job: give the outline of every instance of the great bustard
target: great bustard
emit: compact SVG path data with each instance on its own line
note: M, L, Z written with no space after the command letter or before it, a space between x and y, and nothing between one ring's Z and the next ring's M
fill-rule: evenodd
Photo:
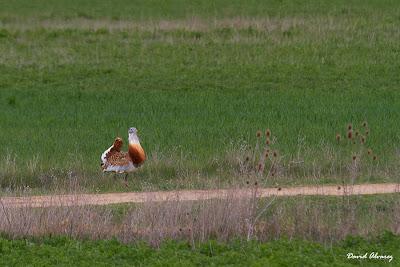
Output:
M128 173L135 171L142 165L146 158L146 155L140 143L136 128L133 127L128 130L128 152L121 151L123 143L122 138L118 137L115 140L112 146L102 153L101 158L101 165L103 172L125 173L125 183L127 186L127 181Z

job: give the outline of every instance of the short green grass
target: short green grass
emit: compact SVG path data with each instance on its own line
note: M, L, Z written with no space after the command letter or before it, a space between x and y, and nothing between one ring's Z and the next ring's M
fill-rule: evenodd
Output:
M39 0L27 1L29 0L14 0L8 1L2 0L0 14L3 20L20 20L21 18L34 17L45 19L62 18L60 19L83 18L91 19L100 18L108 18L116 20L123 19L145 20L158 19L183 19L195 16L204 18L237 17L241 16L245 17L288 16L296 15L303 16L327 15L334 16L339 16L351 14L356 15L369 15L384 12L391 15L398 14L399 8L396 0L371 0L365 1L359 0L311 1L270 0L261 2L254 0L247 1L239 0L230 1L228 0L206 1L197 0L193 1L179 0L168 0L160 2L154 0L148 1L132 0L117 0L112 3L104 0L89 0L84 2L76 0L69 1L65 0L58 1L54 0L47 1Z
M0 1L0 144L1 164L0 179L3 186L11 184L41 186L58 177L69 177L68 173L77 173L82 183L105 190L112 188L111 181L105 186L99 174L99 157L117 135L126 138L128 126L137 126L144 147L149 155L148 168L138 175L140 180L159 188L202 187L200 182L182 182L184 174L206 180L232 175L223 164L232 149L240 156L239 144L253 144L256 130L270 128L277 139L275 146L286 163L295 157L300 146L312 151L302 158L310 169L315 168L315 160L323 157L327 149L346 151L343 161L351 161L351 150L335 143L335 134L340 131L344 137L347 123L352 122L357 129L364 120L368 121L371 133L365 145L379 155L374 172L366 181L396 180L399 147L400 85L399 15L400 5L394 1L266 1L165 1L160 4L156 1L116 1L111 7L108 2L91 0L81 3L66 1ZM326 169L330 162L326 160L320 164L322 175L330 176ZM135 189L142 189L150 186L139 182ZM314 177L311 171L305 171L303 176Z
M356 266L399 266L399 255L398 245L400 238L388 232L378 238L372 239L365 239L357 237L349 237L341 243L331 246L323 246L317 243L299 240L278 240L265 243L255 242L233 242L226 244L211 241L197 245L193 248L189 244L181 242L164 242L157 250L144 244L124 245L114 240L106 241L79 241L67 238L59 237L36 239L29 239L11 240L4 238L0 238L0 265L5 266L78 266L91 266L95 265L100 266ZM393 255L393 260L362 259L364 260L347 259L347 253L358 255L369 254L376 251L379 255Z

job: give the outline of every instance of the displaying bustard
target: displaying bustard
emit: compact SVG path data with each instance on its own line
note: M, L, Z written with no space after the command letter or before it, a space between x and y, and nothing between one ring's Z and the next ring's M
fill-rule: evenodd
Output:
M122 138L118 137L115 140L112 146L102 153L101 158L101 165L103 172L125 173L125 185L127 185L127 181L128 173L136 171L143 163L146 159L146 155L140 143L136 128L133 127L128 130L128 152L121 151L123 143Z

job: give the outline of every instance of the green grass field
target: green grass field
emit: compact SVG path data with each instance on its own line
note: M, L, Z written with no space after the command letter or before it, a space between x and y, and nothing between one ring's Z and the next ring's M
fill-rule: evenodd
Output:
M319 244L305 241L293 240L282 240L265 243L252 242L248 243L233 242L229 244L223 244L212 241L198 245L193 248L189 244L181 242L164 242L159 249L154 249L142 244L130 245L123 245L116 241L79 241L66 238L52 238L11 240L0 238L0 265L5 266L25 266L29 265L38 266L91 266L95 265L100 266L175 266L399 266L399 255L398 245L400 239L392 234L387 233L378 238L369 240L360 238L350 237L339 244L332 246L323 246ZM352 259L347 259L347 253L353 253L357 255L368 253L368 257L371 252L376 252L380 255L393 255L393 260L365 259L360 260Z
M235 175L238 158L245 159L250 146L254 146L256 130L270 128L275 137L274 148L279 151L281 165L280 180L272 178L271 183L307 183L311 181L338 182L349 174L347 166L355 152L372 149L377 157L376 162L364 155L357 181L398 181L399 163L400 78L399 19L400 5L395 1L266 1L162 1L113 1L112 7L107 1L30 1L0 1L0 172L1 186L28 185L41 188L76 175L85 187L101 190L120 190L119 186L100 173L99 156L111 143L116 135L126 139L128 126L136 126L149 159L137 178L133 189L214 186ZM335 136L339 131L345 140L347 123L362 131L361 123L366 120L371 130L365 145L336 144ZM298 171L290 169L290 161L303 162Z
M334 183L399 182L400 162L400 30L400 4L393 0L307 0L280 0L258 1L233 0L201 1L168 0L164 1L98 0L0 0L0 195L87 192L161 190L193 188L252 187L257 182L259 186ZM234 199L191 202L154 202L150 199L141 205L87 206L51 208L11 208L0 205L0 266L111 266L227 266L399 266L399 194L373 196L305 197L266 199ZM142 169L131 177L129 189L100 170L100 155L118 135L127 140L127 129L136 126L149 158ZM265 141L264 132L268 127L273 132L263 175L255 173ZM349 260L346 253L363 254L373 252L393 256L394 260ZM353 128L353 140L347 139L347 127L350 122ZM262 130L260 139L255 138L258 130Z

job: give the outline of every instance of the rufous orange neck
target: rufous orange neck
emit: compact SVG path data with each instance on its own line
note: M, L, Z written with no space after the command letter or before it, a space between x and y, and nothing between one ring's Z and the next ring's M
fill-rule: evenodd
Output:
M141 143L129 143L128 150L129 155L131 159L134 164L140 164L144 162L146 158L145 152L140 144Z

